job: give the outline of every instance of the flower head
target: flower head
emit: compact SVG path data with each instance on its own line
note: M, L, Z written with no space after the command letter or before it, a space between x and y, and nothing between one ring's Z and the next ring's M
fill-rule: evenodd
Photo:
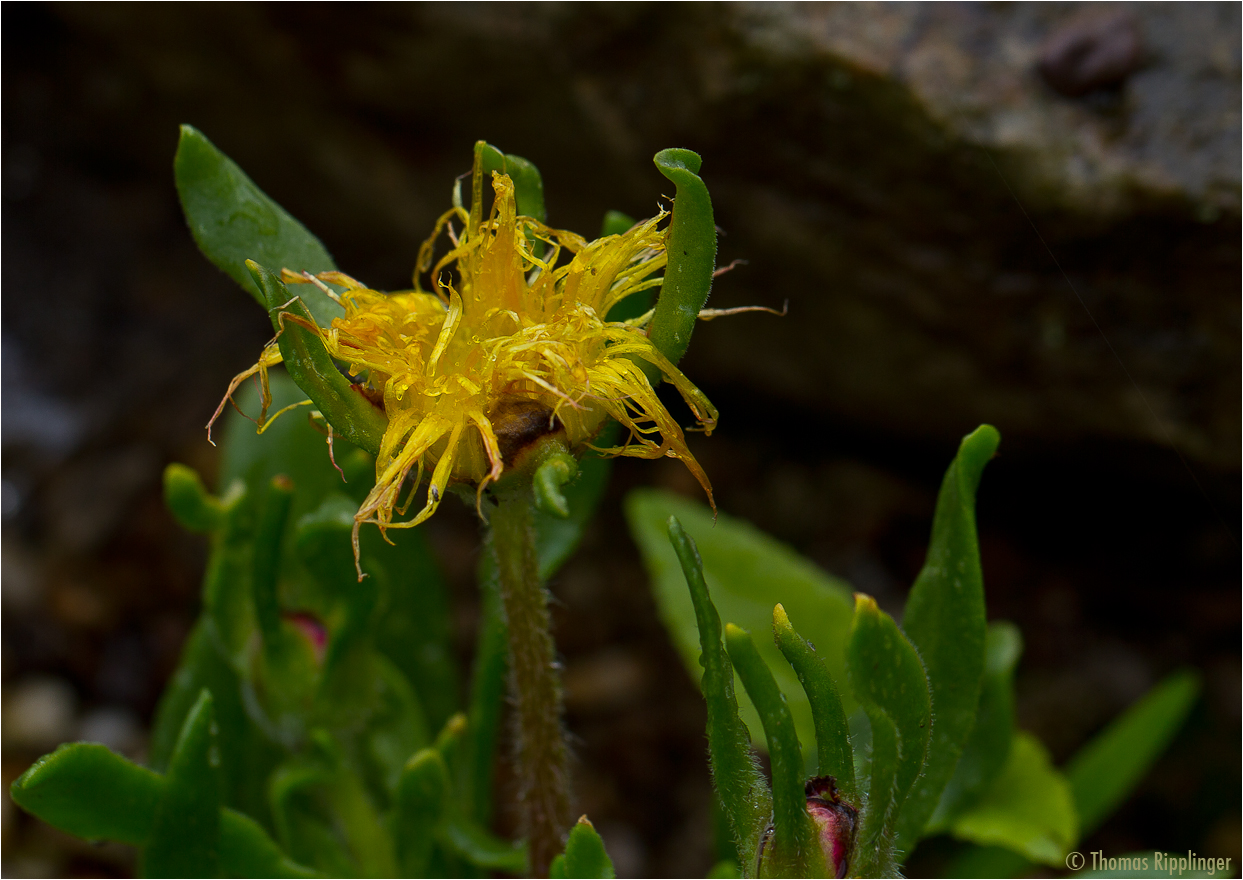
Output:
M414 290L388 294L370 289L337 271L314 277L283 271L286 282L332 282L346 289L338 296L345 313L326 328L311 325L332 357L344 364L357 388L382 407L388 422L376 461L376 484L356 514L354 536L356 557L359 526L371 522L384 529L416 527L434 513L450 484L468 484L480 493L520 459L525 446L544 435L555 434L576 454L591 446L610 417L630 431L622 445L597 449L604 454L655 458L668 456L682 460L711 498L710 482L687 446L683 431L658 398L643 365L676 386L705 432L711 433L718 415L714 407L650 341L644 327L650 315L626 322L608 322L609 311L626 297L662 284L657 272L666 264L664 212L621 233L591 242L517 213L514 183L508 175L492 172L490 183L495 197L484 215L484 173L476 161L469 213L459 204L444 214L418 253ZM431 473L424 506L411 518L400 520L425 472ZM235 383L282 360L274 340L254 368L239 376ZM414 484L403 504L402 487L413 474ZM441 238L447 240L448 252L436 259ZM430 277L430 292L421 285L425 274Z

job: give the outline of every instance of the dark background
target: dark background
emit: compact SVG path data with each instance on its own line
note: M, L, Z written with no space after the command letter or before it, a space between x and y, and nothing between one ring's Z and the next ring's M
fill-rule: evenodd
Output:
M1163 675L1188 663L1203 672L1205 692L1179 739L1125 807L1080 849L1163 849L1240 859L1240 13L1238 4L766 6L719 5L3 5L3 783L62 740L93 738L141 759L152 710L195 614L205 544L175 527L159 496L162 466L181 460L212 476L217 458L202 429L231 376L253 362L271 330L254 303L196 252L176 204L171 165L179 122L195 124L329 246L343 270L383 290L407 286L415 255L480 137L532 160L543 170L552 224L592 235L607 207L646 217L669 186L649 162L666 145L699 150L722 230L719 262L749 261L717 282L712 306L789 304L788 318L749 314L701 326L682 368L722 410L719 432L691 440L726 512L752 520L896 611L922 561L936 488L961 436L987 420L1004 438L980 490L979 525L991 616L1017 621L1027 642L1017 679L1020 725L1037 733L1060 762ZM676 462L623 461L582 550L553 583L558 644L564 655L579 807L598 824L622 875L699 875L712 863L702 702L662 631L617 504L629 487L657 484L702 497ZM21 814L3 798L5 875L127 873L133 862L124 848L76 842ZM454 586L463 661L473 638L478 531L472 511L450 503L426 526ZM1055 92L1036 68L1074 40L1088 49L1075 96ZM909 872L934 871L950 846L926 846Z

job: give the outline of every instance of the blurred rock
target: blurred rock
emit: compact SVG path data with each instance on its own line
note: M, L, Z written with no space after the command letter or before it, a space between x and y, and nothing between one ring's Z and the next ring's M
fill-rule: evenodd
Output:
M73 688L63 679L47 676L34 676L4 687L3 738L7 743L34 751L47 751L72 738L77 701Z
M655 150L676 143L701 151L724 237L719 258L751 261L719 282L715 305L791 303L788 319L752 315L718 322L700 332L685 367L699 384L776 399L880 432L948 445L982 421L998 425L1010 451L1091 442L1168 449L1171 439L1190 460L1235 473L1239 467L1240 10L1237 4L832 4L388 6L345 16L334 6L168 7L135 16L125 6L57 6L49 29L94 48L62 59L80 110L55 136L110 168L142 167L163 181L177 121L194 121L330 245L344 267L381 288L406 285L416 248L449 198L447 181L467 167L470 142L483 136L541 165L554 223L591 232L606 206L647 214L664 184L649 163ZM1073 100L1050 89L1036 68L1055 48L1087 65L1077 76L1093 94ZM19 111L40 114L59 88L24 72L10 83ZM161 268L126 295L169 304L164 283L179 277ZM31 149L42 155L39 180L52 179L52 161L36 143L13 159L24 176ZM319 49L329 32L339 52ZM200 308L226 308L214 294Z
M80 721L76 737L79 741L99 743L136 761L146 747L146 736L141 721L133 711L127 708L118 706L104 706L87 712Z

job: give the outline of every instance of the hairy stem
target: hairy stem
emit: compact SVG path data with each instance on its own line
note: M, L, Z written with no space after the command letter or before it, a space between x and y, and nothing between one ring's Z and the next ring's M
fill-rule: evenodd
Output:
M562 851L563 835L571 826L568 787L568 753L561 723L562 701L560 678L555 662L547 593L539 579L532 521L532 501L528 490L502 496L491 517L492 545L495 553L508 631L511 690L517 725L517 765L521 818L529 842L532 875L546 878L551 860Z

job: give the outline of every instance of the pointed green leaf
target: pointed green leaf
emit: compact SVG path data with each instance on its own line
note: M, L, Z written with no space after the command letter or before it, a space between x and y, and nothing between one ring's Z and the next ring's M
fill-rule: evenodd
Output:
M150 837L143 853L142 866L144 875L163 877L208 877L216 875L220 850L220 816L221 800L219 772L220 761L212 697L209 691L203 690L187 717L169 765L161 799L156 808Z
M1182 671L1167 677L1078 752L1067 764L1065 771L1070 781L1083 835L1089 834L1121 804L1173 738L1185 720L1199 692L1199 677L1192 671Z
M554 862L558 876L566 878L599 878L599 880L613 880L616 876L612 862L605 849L603 841L588 818L584 814L578 821L569 834L564 854L556 857Z
M953 823L952 833L955 837L984 846L1003 846L1021 853L1031 860L1060 868L1067 853L1077 840L1078 826L1071 790L1065 778L1052 766L1047 752L1036 738L1019 730L1015 735L1006 764L977 804L959 816Z
M449 784L449 773L441 754L435 749L423 749L412 756L403 769L398 786L393 825L393 834L397 845L399 865L406 877L426 877L434 843L434 830L444 810Z
M155 813L163 792L163 779L156 773L136 765L101 745L89 743L61 745L56 751L39 759L11 785L10 792L14 801L31 814L73 835L90 840L114 840L133 845L144 844L150 834Z
M938 833L948 829L953 819L976 802L1005 764L1010 750L1014 727L1013 672L1022 649L1021 635L1015 625L1003 621L989 625L986 646L986 668L975 725L964 749L954 774L944 791L938 807L928 825L927 834Z
M339 371L318 335L298 320L309 323L314 320L300 294L296 299L273 272L253 260L247 260L245 265L264 297L287 371L342 438L374 455L378 452L387 423L384 412L353 388L349 380Z
M703 670L701 687L706 699L710 763L715 787L732 829L736 849L743 864L755 864L758 845L767 826L772 809L772 796L749 749L750 736L740 717L735 696L732 664L723 644L720 617L709 593L697 548L676 517L670 516L667 522L667 533L690 593L700 644L699 662Z
M904 632L918 650L928 676L936 718L927 766L908 798L897 825L895 846L898 859L918 841L957 765L961 751L974 726L985 662L986 620L984 590L975 521L975 495L983 469L995 452L1001 438L995 428L985 424L963 439L958 454L945 475L938 498L927 559L909 594L902 622Z
M258 188L242 170L193 127L183 124L174 165L177 190L190 230L201 251L267 309L265 297L245 267L248 259L271 267L318 273L337 268L325 248L309 231ZM318 289L309 289L303 299L320 326L328 326L333 318L343 315L342 307Z
M857 846L856 869L863 876L890 869L885 863L892 846L891 833L912 786L924 768L931 725L931 701L926 676L918 654L889 615L881 611L871 597L856 593L856 613L848 649L849 678L855 695L867 714L872 726L872 777L868 802L863 812Z
M824 860L806 806L802 755L785 696L778 687L770 669L764 664L749 633L732 624L725 624L725 643L731 660L748 694L759 711L768 744L772 771L773 829L761 857L761 874L769 876L795 876L818 877L825 876Z
M186 643L178 668L161 699L152 733L150 764L159 773L167 769L186 718L204 687L212 692L214 712L220 732L217 743L221 757L222 801L230 806L257 817L267 817L266 777L281 758L281 750L254 723L242 702L240 678L220 648L209 621L201 618Z
M640 548L651 581L660 616L693 677L698 678L700 646L694 607L678 560L667 540L665 522L675 514L702 554L704 576L713 601L723 618L753 632L767 631L772 624L772 609L778 602L799 625L801 634L812 643L836 683L847 715L855 708L854 696L846 689L845 653L854 614L850 588L750 524L722 513L717 517L705 506L671 493L653 490L636 490L626 498L625 511L632 536ZM772 640L764 639L756 646L789 701L800 742L814 742L815 728L811 707L796 675ZM764 748L759 717L748 696L740 692L738 705L743 720L755 737L754 746Z
M818 759L817 776L832 776L842 796L853 805L861 804L855 778L853 752L849 736L849 727L839 694L827 665L811 645L793 627L783 606L779 603L773 609L773 628L777 646L796 673L809 703L815 728Z
M708 298L714 274L717 241L711 200L706 186L699 176L702 160L698 154L686 149L665 149L656 154L653 161L659 171L676 185L676 195L666 242L668 260L661 290L649 330L651 341L673 364L677 364L686 352L699 313Z

